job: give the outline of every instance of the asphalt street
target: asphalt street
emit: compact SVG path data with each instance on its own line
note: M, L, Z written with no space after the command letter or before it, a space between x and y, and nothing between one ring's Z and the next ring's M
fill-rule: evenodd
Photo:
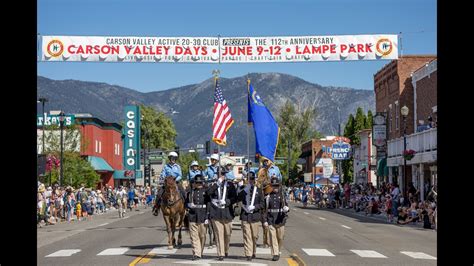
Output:
M158 217L153 216L150 209L128 212L125 219L119 219L116 210L95 217L90 221L75 222L70 224L64 223L38 228L38 240L37 259L38 265L136 265L140 264L153 265L286 265L365 265L436 265L436 231L419 228L394 225L337 210L320 210L312 208L302 208L300 204L290 203L290 215L285 230L285 237L281 257L278 262L271 261L270 250L259 247L257 251L257 258L250 262L246 261L243 252L242 232L238 218L234 219L229 258L221 262L217 261L216 250L205 247L203 260L191 261L192 253L188 231L183 232L183 244L180 249L167 250L167 233L161 213ZM258 244L262 243L261 230Z

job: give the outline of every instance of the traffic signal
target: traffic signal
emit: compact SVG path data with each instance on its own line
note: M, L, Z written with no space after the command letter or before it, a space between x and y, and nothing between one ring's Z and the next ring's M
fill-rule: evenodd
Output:
M210 145L211 147L210 143L211 145L210 141L206 141L206 154L210 154L211 152L211 148Z
M150 167L147 165L145 165L144 169L145 173L145 177L151 176L150 175Z
M151 168L151 176L155 176L155 169L153 168Z

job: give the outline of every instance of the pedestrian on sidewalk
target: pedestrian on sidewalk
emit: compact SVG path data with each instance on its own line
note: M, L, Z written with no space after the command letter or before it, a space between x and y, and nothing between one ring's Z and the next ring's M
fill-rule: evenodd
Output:
M272 260L274 261L278 261L280 257L282 245L283 245L284 233L285 224L288 217L289 208L287 203L281 191L281 184L279 178L271 178L271 184L274 190L265 198L265 219L266 221L264 225L269 227L269 231L270 237Z
M262 217L260 210L264 207L264 198L263 191L255 185L255 180L256 176L254 171L250 171L248 174L248 184L239 188L238 193L238 200L242 202L242 211L240 216L242 227L244 246L244 253L247 258L247 261L251 261L253 257L256 258L256 251L259 228Z
M191 191L187 193L186 201L185 202L189 213L187 213L190 225L189 224L189 229L193 251L193 255L192 260L197 260L202 258L203 250L205 245L207 229L207 226L209 226L209 205L210 199L206 188L203 187L204 179L203 174L199 173L193 176L193 182Z
M224 256L228 258L228 253L230 246L230 239L232 231L232 221L234 217L233 205L237 200L236 190L232 180L227 180L224 171L213 185L209 187L208 191L211 201L209 213L210 213L210 218L212 222L214 232L217 237L217 250L218 260L220 261L224 260Z

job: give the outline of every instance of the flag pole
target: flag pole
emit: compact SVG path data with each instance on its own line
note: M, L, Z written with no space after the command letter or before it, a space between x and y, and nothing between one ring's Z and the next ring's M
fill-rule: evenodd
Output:
M251 124L247 123L247 150L248 154L247 171L247 177L250 170L250 151L249 134L249 129L250 125ZM248 94L248 101L250 100L249 89L250 84L250 80L248 76L247 76ZM250 111L248 107L248 117L249 115L249 111Z
M219 78L220 71L218 68L217 70L213 70L212 73L214 76L214 87L215 89ZM220 146L218 143L217 147L219 158L217 169L218 174L217 172L218 180L220 177L220 169L221 161L220 150Z

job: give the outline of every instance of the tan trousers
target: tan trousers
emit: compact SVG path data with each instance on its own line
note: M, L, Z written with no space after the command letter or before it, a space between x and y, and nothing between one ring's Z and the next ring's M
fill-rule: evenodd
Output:
M205 243L207 230L206 225L203 223L195 223L191 222L190 225L189 231L190 231L191 242L193 250L193 254L197 256L202 257L202 254Z
M271 246L269 234L269 230L268 227L263 226L263 225L262 223L263 231L263 245L266 245Z
M224 257L226 252L227 253L228 253L230 246L230 241L232 230L232 221L230 220L227 221L223 220L212 220L213 228L216 235L217 245L217 253L219 257Z
M260 222L250 223L246 221L242 221L242 227L244 243L244 253L246 257L251 256L256 253L256 246L259 230L259 228L261 224Z
M284 225L269 225L269 230L271 246L271 250L272 256L278 255L281 250L283 242L284 234Z

